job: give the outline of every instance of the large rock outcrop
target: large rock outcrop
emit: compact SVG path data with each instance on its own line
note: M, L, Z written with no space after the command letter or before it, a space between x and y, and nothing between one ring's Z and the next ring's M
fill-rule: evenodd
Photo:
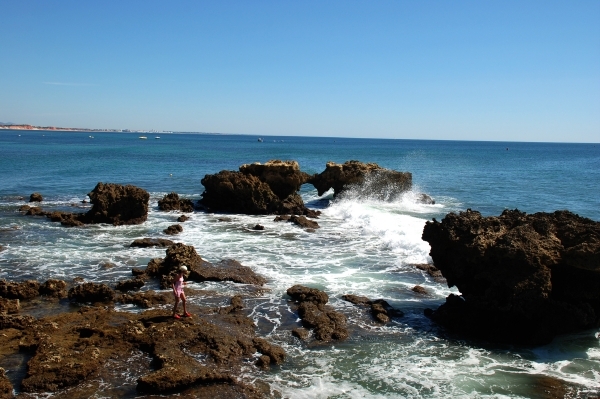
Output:
M106 223L116 225L123 225L140 224L147 220L149 195L147 191L132 185L122 185L110 183L98 183L94 190L88 194L92 204L92 209L85 214L85 223Z
M216 174L206 176L200 181L206 187L200 203L211 211L218 211L249 214L306 214L307 210L301 198L297 193L300 188L308 179L309 175L300 170L297 161L289 161L271 160L264 164L257 163L242 165L238 172L232 171L222 171Z
M329 299L326 293L317 289L299 285L295 285L287 289L287 293L297 305L297 312L302 321L303 326L313 330L314 338L319 341L327 342L333 340L345 340L349 335L347 327L347 320L345 315L336 311L331 306L326 305ZM308 334L296 328L294 335L307 338Z
M132 185L122 185L111 183L98 183L94 190L88 194L93 205L91 209L86 213L75 213L58 211L46 212L39 207L21 206L19 210L33 216L45 216L56 222L60 222L62 225L71 227L76 226L81 226L85 224L104 223L116 225L125 225L140 224L147 220L149 195L147 191Z
M0 346L4 354L15 354L26 349L31 354L20 390L28 396L47 395L51 392L60 392L63 397L89 397L89 386L103 380L109 368L128 370L132 368L137 370L137 391L142 394L149 393L155 395L184 392L186 397L236 397L257 398L261 396L256 390L240 381L241 370L260 355L259 367L271 364L281 364L286 356L283 349L256 335L253 321L242 312L243 303L239 297L233 309L210 309L193 307L192 312L202 312L202 316L176 320L171 317L170 309L150 310L143 313L116 312L105 308L82 307L78 312L68 312L40 319L9 315L0 315ZM11 388L0 368L0 392L10 392ZM151 357L152 361L133 364L140 351ZM112 381L106 379L109 387Z
M158 206L160 210L167 211L171 211L194 212L194 205L191 199L180 199L178 194L174 192L165 195L162 199L158 201Z
M237 283L248 284L263 285L266 281L263 277L257 274L248 267L242 265L237 261L230 259L223 260L215 264L208 262L198 255L194 247L186 245L181 243L177 243L168 248L164 259L158 258L152 259L149 263L146 269L146 274L153 277L158 277L161 281L161 288L169 288L172 283L172 279L178 271L179 267L184 265L188 267L189 272L188 276L189 280L198 282L209 281L229 281Z
M435 265L447 280L449 287L456 286L462 295L450 295L442 306L428 313L434 320L454 331L467 335L495 341L531 344L546 344L557 334L599 326L600 319L600 223L565 211L527 215L517 210L504 212L498 217L484 217L478 212L469 210L458 214L450 213L440 222L426 222L422 238L431 245L431 255Z
M357 191L369 196L376 196L382 199L386 199L391 195L396 195L411 189L412 185L412 174L408 172L401 172L383 168L374 163L364 163L352 160L343 164L339 164L332 162L328 162L324 171L319 174L315 174L308 180L317 190L319 195L323 195L327 191L333 188L335 197L352 187Z

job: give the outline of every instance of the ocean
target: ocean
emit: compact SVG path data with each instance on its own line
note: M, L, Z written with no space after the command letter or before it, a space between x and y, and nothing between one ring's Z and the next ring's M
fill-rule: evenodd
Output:
M320 197L310 184L300 190L307 207L321 210L320 229L310 233L291 224L274 222L274 216L225 215L196 212L182 225L185 231L171 239L193 246L204 259L213 262L232 257L267 278L266 290L246 296L245 303L261 335L285 348L286 362L267 371L248 367L240 378L247 382L265 381L284 398L538 398L546 380L560 381L573 398L594 397L600 390L600 330L591 330L557 337L549 346L518 347L463 340L446 333L423 315L424 308L437 308L454 289L436 281L413 265L430 262L428 243L420 240L425 221L470 208L486 216L517 208L528 213L565 209L600 222L600 144L442 141L166 133L145 135L148 140L139 140L141 134L0 130L0 247L0 278L12 280L57 278L70 281L75 277L110 284L131 277L131 267L145 267L150 259L164 256L164 249L127 247L135 238L164 237L162 230L175 222L178 214L158 211L157 201L174 190L183 198L199 199L203 191L202 177L224 170L237 170L241 164L272 160L296 160L303 171L313 174L323 171L328 160L340 163L350 160L376 163L386 168L413 173L413 191L399 195L391 191L382 197L362 191L334 200L330 192ZM44 196L43 209L86 211L88 205L80 203L98 182L133 184L151 193L149 216L145 224L133 226L94 225L83 228L66 228L45 218L22 216L17 210L36 191ZM297 317L291 310L284 291L296 283L325 290L332 306L349 317L350 339L340 342L308 347L289 333L297 324ZM362 310L340 298L344 293L384 299L406 315L384 326L372 322ZM94 397L135 397L135 380L124 371L122 385L117 392L108 387ZM241 289L233 283L190 283L191 288L233 295ZM0 359L13 383L22 378L24 364ZM420 204L416 198L423 192L435 199L434 205ZM23 307L25 313L43 317L45 309ZM190 298L191 303L206 304L212 300L201 295ZM411 291L415 284L425 288L427 295ZM140 311L131 306L118 305L120 311ZM263 231L251 230L257 223L266 227ZM158 290L157 281L143 288Z

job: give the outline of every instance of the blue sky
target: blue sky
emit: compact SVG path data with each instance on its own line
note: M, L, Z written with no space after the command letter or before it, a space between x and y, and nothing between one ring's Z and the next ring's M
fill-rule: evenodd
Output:
M600 1L223 1L215 2L187 1L0 1L0 121L72 127L169 130L253 134L467 140L600 142Z

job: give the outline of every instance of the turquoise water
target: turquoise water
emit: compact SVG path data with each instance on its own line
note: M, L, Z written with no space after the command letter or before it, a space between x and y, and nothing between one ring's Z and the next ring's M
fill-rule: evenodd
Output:
M310 184L300 190L308 205L323 210L318 232L308 233L290 224L275 223L272 216L229 215L229 221L219 221L220 215L194 213L176 240L193 246L209 262L232 257L268 278L269 292L245 301L261 333L286 348L287 363L267 373L249 368L245 380L262 379L288 398L512 397L536 397L538 377L550 377L564 382L575 397L600 389L600 348L598 331L588 331L563 337L542 348L508 348L452 340L423 316L423 308L439 306L453 289L435 282L412 265L430 261L428 244L419 239L426 220L443 217L446 213L471 208L492 216L514 207L529 213L565 209L600 221L600 144L523 143L353 139L301 137L267 137L231 135L160 134L160 140L147 133L148 140L139 140L139 134L35 131L0 131L0 246L0 278L71 279L76 276L110 284L130 276L131 266L144 267L151 258L164 255L164 250L127 248L134 238L163 236L162 230L175 222L178 214L158 212L157 201L172 190L188 198L199 198L203 190L201 178L224 169L237 170L240 164L292 158L308 173L322 172L327 161L343 162L354 159L413 173L414 190L389 202L360 195L333 202L329 193L320 198ZM139 226L65 228L44 218L23 217L16 211L36 190L44 195L46 209L73 209L99 181L138 185L151 193L149 221ZM349 341L310 349L290 336L290 330L297 322L285 299L285 290L293 284L307 284L327 291L333 307L347 314L353 327ZM373 324L359 309L339 299L342 294L357 294L386 300L406 314L385 327ZM233 294L239 287L223 283L205 283L195 287ZM425 192L437 200L435 205L417 204L416 197ZM429 294L417 295L410 289L419 283ZM267 228L262 233L250 229L258 222ZM102 268L104 262L115 263L114 269ZM199 305L204 298L193 298Z

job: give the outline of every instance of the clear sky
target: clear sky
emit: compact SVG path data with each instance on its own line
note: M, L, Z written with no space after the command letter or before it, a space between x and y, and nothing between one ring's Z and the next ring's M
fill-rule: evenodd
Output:
M23 1L0 0L0 122L73 127L168 130L252 134L471 140L600 142L600 1L503 0L475 1L196 1Z

